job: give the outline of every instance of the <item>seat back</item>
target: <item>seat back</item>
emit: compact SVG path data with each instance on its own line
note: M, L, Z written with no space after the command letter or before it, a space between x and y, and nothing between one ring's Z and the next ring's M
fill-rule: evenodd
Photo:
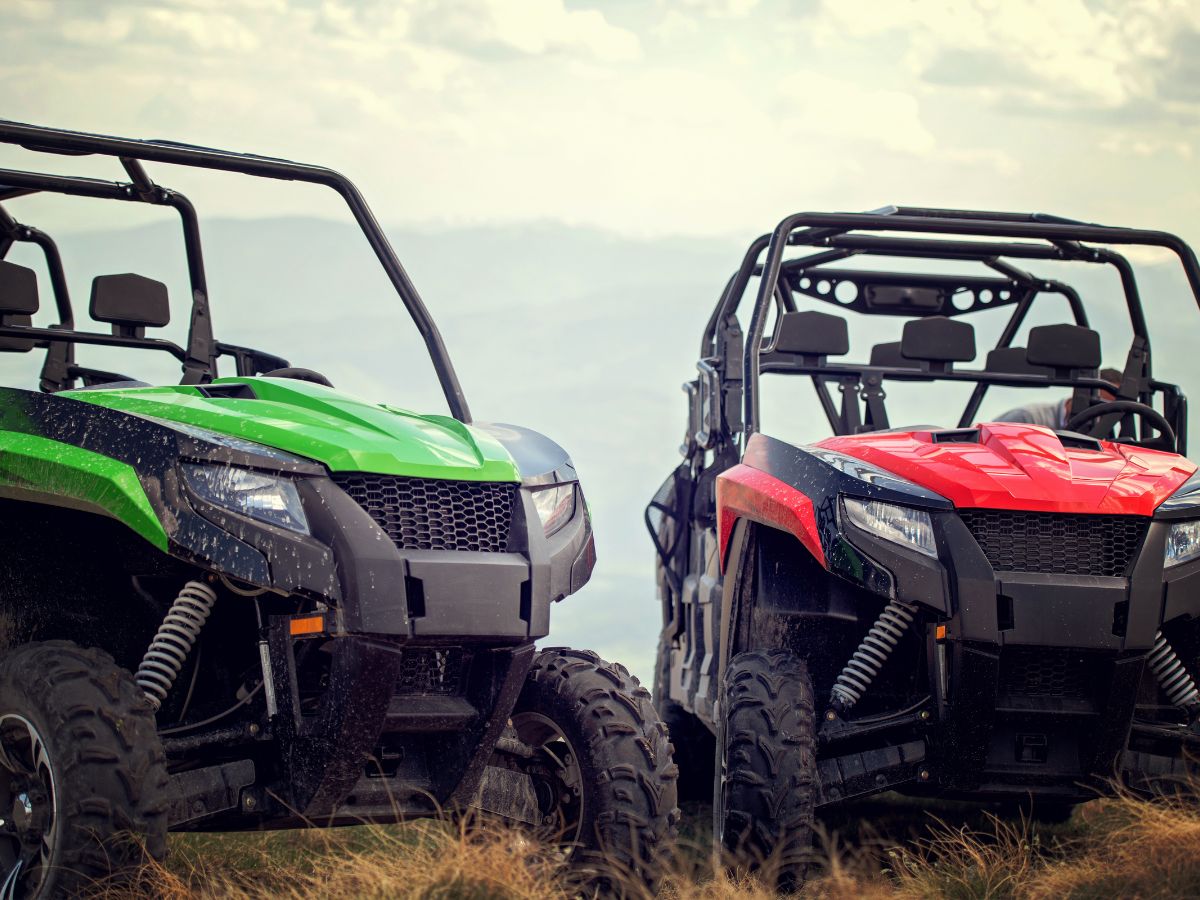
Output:
M891 368L902 368L921 369L921 363L905 358L901 353L901 345L900 341L881 343L873 346L871 351L869 364L873 366Z
M1030 328L1026 358L1030 364L1049 367L1060 377L1078 377L1086 373L1093 374L1100 368L1102 358L1099 334L1086 327L1068 324L1057 324Z
M9 326L27 327L32 325L32 316L39 310L39 298L36 274L34 270L0 259L0 323ZM35 340L0 336L0 352L29 352L35 345Z
M1000 374L1023 374L1048 376L1054 374L1053 368L1045 366L1034 365L1028 361L1026 347L1004 347L990 350L986 356L985 371Z
M975 359L976 351L974 329L970 324L941 316L934 316L907 321L903 327L900 349L901 355L906 359L918 361L931 371L950 371L954 362L968 362Z
M112 324L114 335L133 337L144 337L146 327L163 327L170 323L169 299L166 285L158 281L131 273L97 276L93 281L90 302L90 316L97 321Z
M817 311L786 311L779 316L773 338L763 352L799 356L808 365L819 365L826 357L845 355L849 350L848 325L843 317Z

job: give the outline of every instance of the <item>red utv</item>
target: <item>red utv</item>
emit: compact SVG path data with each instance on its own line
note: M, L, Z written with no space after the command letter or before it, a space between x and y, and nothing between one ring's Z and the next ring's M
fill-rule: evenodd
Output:
M712 788L717 847L758 863L770 857L781 888L802 880L816 810L884 790L1031 805L1035 815L1062 816L1118 776L1134 789L1152 791L1184 771L1186 752L1196 741L1200 647L1200 477L1186 456L1186 401L1179 387L1154 377L1146 323L1132 265L1113 246L1141 244L1174 252L1199 303L1200 269L1192 249L1172 234L1092 225L1040 215L892 208L872 214L796 214L753 243L706 323L696 379L687 385L690 418L681 463L647 509L663 616L655 699L673 734L685 790L695 796ZM1101 337L1089 326L1090 293L1033 271L1066 268L1065 262L1116 269L1132 336L1121 369L1101 378ZM810 381L832 437L802 446L772 437L762 415L764 383L782 377ZM994 389L1022 389L1030 401L1062 398L1053 427L1011 421L980 424L980 406ZM889 419L888 389L921 382L923 425L896 426ZM876 329L894 323L894 340L871 347L868 362L843 362L850 349L848 318ZM973 321L997 327L999 336L979 367ZM966 407L952 410L937 393L956 384ZM1062 321L1030 327L1052 309L1066 311ZM745 332L737 316L748 293L753 302Z

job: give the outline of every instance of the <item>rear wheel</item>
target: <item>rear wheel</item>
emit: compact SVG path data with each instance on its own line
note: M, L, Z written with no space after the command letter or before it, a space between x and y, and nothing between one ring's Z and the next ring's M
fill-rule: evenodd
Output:
M43 898L75 895L97 879L118 880L148 855L160 859L166 850L168 776L152 709L130 675L103 652L60 641L22 645L0 656L0 898Z
M570 866L579 879L602 891L618 891L628 878L653 886L660 874L663 857L676 833L679 816L676 787L678 771L672 760L667 730L654 711L649 693L620 665L610 664L588 651L553 649L538 654L510 720L519 740L533 750L533 758L521 766L531 778L544 833L566 849Z
M788 651L776 650L743 652L732 659L725 673L718 727L718 768L714 794L714 830L717 849L736 867L748 870L759 869L781 892L792 892L802 885L811 860L816 789L816 733L812 684L805 663Z

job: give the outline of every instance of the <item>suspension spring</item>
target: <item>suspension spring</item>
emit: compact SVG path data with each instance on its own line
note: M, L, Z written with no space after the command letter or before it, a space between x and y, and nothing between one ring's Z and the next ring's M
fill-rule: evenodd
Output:
M1200 705L1200 693L1194 680L1188 672L1160 630L1156 635L1154 646L1148 657L1149 666L1171 703L1189 711Z
M838 712L844 713L853 707L863 696L911 625L915 615L915 607L897 600L890 600L841 672L831 690L831 703Z
M217 594L209 585L196 581L189 581L184 586L170 608L145 654L135 676L136 682L157 711L168 696L216 602Z

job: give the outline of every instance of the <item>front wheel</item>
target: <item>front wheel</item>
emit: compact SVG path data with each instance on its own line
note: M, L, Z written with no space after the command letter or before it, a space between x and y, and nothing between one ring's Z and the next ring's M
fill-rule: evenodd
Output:
M760 869L785 894L801 887L811 859L817 783L816 764L816 735L813 688L805 663L788 651L772 650L740 653L731 660L723 680L717 742L717 775L714 786L714 835L717 851L725 860L745 869Z
M111 885L147 855L161 859L166 849L168 777L152 710L130 673L118 667L108 654L62 641L26 644L0 654L0 899L75 896L99 878Z
M589 651L550 649L538 653L510 720L518 739L534 752L523 767L531 778L544 833L567 849L569 864L577 878L604 892L617 890L631 879L653 886L660 874L663 858L676 834L678 822L677 793L678 770L673 761L667 731L654 710L650 695L623 666L608 663Z

